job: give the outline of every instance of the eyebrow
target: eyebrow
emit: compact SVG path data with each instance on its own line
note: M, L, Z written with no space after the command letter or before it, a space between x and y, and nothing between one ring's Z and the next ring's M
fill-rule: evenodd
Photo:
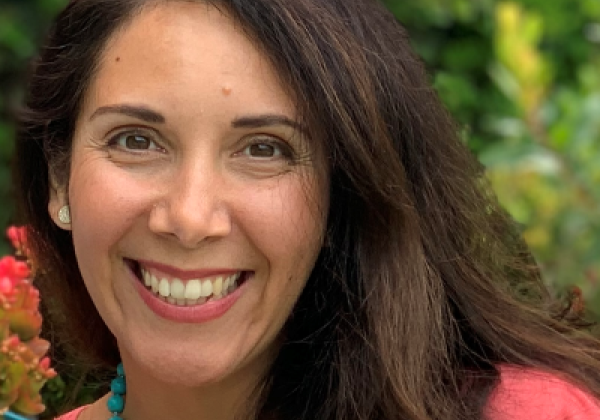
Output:
M108 106L104 106L96 109L89 119L90 121L101 115L110 114L120 114L128 116L150 123L164 123L167 119L161 114L153 110L143 106L123 105L112 105Z
M306 127L300 123L285 116L276 114L264 114L266 115L249 116L239 117L233 120L231 124L233 128L260 128L264 127L282 125L290 127L305 134L307 133Z
M90 121L102 115L111 114L120 114L135 118L150 123L166 123L166 118L160 113L144 106L124 105L112 105L100 107L96 109L89 119ZM263 115L239 117L233 120L231 124L233 128L258 128L281 125L287 126L306 134L307 130L305 126L298 122L283 115L273 114L265 114Z

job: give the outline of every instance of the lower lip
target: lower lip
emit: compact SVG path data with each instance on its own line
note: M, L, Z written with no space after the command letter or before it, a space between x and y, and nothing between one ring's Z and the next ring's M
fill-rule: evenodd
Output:
M222 298L199 305L191 306L176 306L163 301L150 291L142 284L133 271L129 270L134 280L134 286L147 306L157 315L168 320L183 323L204 323L218 318L224 315L237 301L243 292L249 278L240 285L233 292Z

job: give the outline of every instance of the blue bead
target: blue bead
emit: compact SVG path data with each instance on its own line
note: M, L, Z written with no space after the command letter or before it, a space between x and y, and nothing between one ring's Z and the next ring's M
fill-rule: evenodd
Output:
M30 418L28 417L22 416L18 414L11 411L7 411L3 413L1 418L7 420L27 420Z
M125 394L126 392L126 385L125 378L123 377L117 377L112 380L111 385L111 391L116 394Z
M109 420L123 420L121 416L115 415L116 416L112 416Z
M117 374L120 376L125 376L125 372L122 363L118 363L120 364L117 367Z
M120 413L123 411L124 407L124 401L122 396L117 394L114 394L108 399L107 404L108 410L112 413Z

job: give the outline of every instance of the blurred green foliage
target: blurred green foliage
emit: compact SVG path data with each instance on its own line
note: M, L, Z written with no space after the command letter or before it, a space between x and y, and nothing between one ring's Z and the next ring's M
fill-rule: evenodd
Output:
M21 102L23 82L29 59L34 55L37 47L40 43L47 28L51 17L65 4L65 0L0 0L0 228L2 233L13 217L15 211L11 195L12 187L10 174L12 169L10 163L14 148L13 141L14 133L13 116L15 110ZM0 241L0 255L8 254L11 249L3 237Z
M387 5L407 27L416 48L429 66L434 84L443 100L462 126L469 145L484 164L500 201L523 227L523 234L541 265L548 285L558 290L576 284L583 292L590 310L600 313L600 4L597 0L424 0L417 2L386 0Z
M523 233L542 266L549 285L558 289L574 283L584 291L589 309L600 308L600 0L423 0L417 1L383 0L407 28L415 47L429 67L434 85L445 103L464 128L464 139L487 167L489 177L502 203L523 227ZM14 128L10 114L20 104L24 71L52 17L66 0L0 0L0 228L5 227L14 217L9 169L13 146ZM74 384L59 378L48 386L46 398L50 408L59 406ZM0 254L8 252L8 245L0 242Z

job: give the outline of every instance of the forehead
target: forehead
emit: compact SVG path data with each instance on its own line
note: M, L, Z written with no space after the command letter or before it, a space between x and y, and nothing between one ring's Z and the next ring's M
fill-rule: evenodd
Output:
M98 70L91 84L83 109L92 102L100 105L117 101L148 102L173 111L180 111L189 105L198 110L204 107L218 105L214 100L234 99L252 99L257 107L273 108L294 115L294 108L289 96L287 87L282 85L280 79L267 58L248 37L241 26L237 24L223 11L201 2L170 2L146 8L108 41L100 60Z

